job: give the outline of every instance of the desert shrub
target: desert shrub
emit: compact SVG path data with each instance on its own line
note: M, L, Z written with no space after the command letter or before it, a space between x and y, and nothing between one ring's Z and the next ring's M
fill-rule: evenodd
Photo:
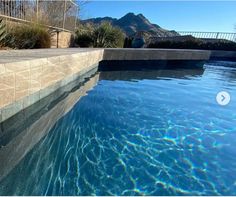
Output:
M122 31L118 28L117 27L113 27L110 23L102 23L102 24L98 26L86 25L80 25L78 30L76 32L76 44L80 46L81 47L95 47L112 48L123 47L124 41L124 35Z
M93 45L93 38L89 35L84 34L81 34L77 35L76 39L76 43L81 47L92 47Z
M124 41L124 35L122 31L118 28L117 27L113 27L110 23L105 22L103 23L95 29L94 34L94 47L114 48L116 48L123 47Z
M134 38L132 42L132 48L140 48L144 47L145 41L143 37L136 37L138 38Z
M75 42L79 47L92 47L93 45L94 40L93 37L94 28L93 26L89 24L85 25L81 25L80 23L78 30L77 28Z
M132 44L133 38L131 37L126 37L124 41L123 49L124 48L132 48Z
M50 48L51 44L51 38L50 34L46 29L41 26L37 24L33 24L31 25L19 25L11 27L11 28L9 31L9 36L12 41L10 45L11 45L12 48L23 49L43 48Z
M234 42L223 40L216 41L212 42L209 41L207 42L200 39L196 39L194 40L190 40L182 41L176 42L178 41L161 41L153 43L148 44L148 48L163 48L182 49L194 49L211 50L222 50L235 51L236 49L236 43Z
M0 18L0 47L2 47L6 45L6 40L7 36L6 25L2 18Z
M1 18L0 19L0 48L5 49L11 48L11 46L13 42L12 38L8 30L8 28L5 21Z
M0 48L8 48L11 42L11 38L10 38L8 33L7 31L7 27L5 22L1 17L0 20Z

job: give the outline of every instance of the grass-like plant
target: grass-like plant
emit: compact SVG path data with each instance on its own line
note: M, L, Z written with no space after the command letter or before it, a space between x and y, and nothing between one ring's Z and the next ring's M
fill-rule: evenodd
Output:
M124 35L122 31L118 28L117 27L113 27L110 23L105 22L98 26L86 25L80 25L79 28L76 33L76 43L81 47L95 47L110 48L114 48L123 47L124 41Z
M116 48L123 47L124 41L124 35L122 31L118 28L117 27L113 27L110 23L106 22L103 23L95 29L94 34L94 47L114 48Z
M5 41L7 34L6 29L6 25L2 18L0 18L0 47L1 47L5 45Z
M11 46L12 48L23 49L44 48L50 48L51 44L51 37L49 32L43 27L37 24L24 25L20 24L22 25L13 26L9 31L9 36L13 41L11 42Z
M84 25L80 24L76 32L76 34L75 43L80 47L93 47L93 41L94 43L93 37L94 27L90 24L86 24Z

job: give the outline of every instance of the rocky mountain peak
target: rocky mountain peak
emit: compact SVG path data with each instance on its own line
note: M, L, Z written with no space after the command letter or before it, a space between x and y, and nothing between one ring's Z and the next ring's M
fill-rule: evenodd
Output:
M127 36L131 36L140 31L148 32L151 36L164 36L165 34L169 36L173 34L178 34L174 31L169 31L162 28L156 24L152 24L143 14L137 14L137 15L131 12L128 13L119 19L108 17L90 18L92 19L83 20L82 23L93 23L96 25L97 25L105 21L107 21L111 23L113 25L118 27L122 29Z

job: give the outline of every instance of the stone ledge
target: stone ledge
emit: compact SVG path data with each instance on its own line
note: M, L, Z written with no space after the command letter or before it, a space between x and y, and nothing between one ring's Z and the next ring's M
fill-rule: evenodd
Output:
M213 50L211 51L211 55L210 59L215 60L229 60L236 61L236 51L223 51Z
M32 50L14 51L3 58L0 58L0 61L5 61L0 68L1 72L0 77L0 122L4 121L11 117L20 111L35 103L39 100L47 96L61 87L69 83L90 70L98 66L103 57L103 49L75 50L76 49L61 50L45 50L45 51L39 50ZM6 61L7 57L13 56L12 61ZM25 57L20 58L19 54L25 52ZM55 51L60 52L57 56Z
M112 60L209 60L211 53L211 51L203 50L195 50L175 49L104 49L104 55L103 60L107 61Z

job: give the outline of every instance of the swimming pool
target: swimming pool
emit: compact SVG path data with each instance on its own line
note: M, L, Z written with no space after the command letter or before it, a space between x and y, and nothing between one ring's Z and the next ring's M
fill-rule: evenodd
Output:
M50 108L34 122L34 126L28 126L19 135L19 141L7 142L15 148L10 149L6 143L0 150L0 155L10 155L13 149L15 152L9 161L12 165L11 169L2 165L5 169L5 173L0 182L0 195L236 195L236 109L236 64L231 62L207 62L202 69L170 69L133 71L111 71L99 72L92 76L82 87L74 90ZM220 106L215 99L218 92L224 90L231 94L231 102L225 106ZM15 146L20 141L28 141L28 143Z

